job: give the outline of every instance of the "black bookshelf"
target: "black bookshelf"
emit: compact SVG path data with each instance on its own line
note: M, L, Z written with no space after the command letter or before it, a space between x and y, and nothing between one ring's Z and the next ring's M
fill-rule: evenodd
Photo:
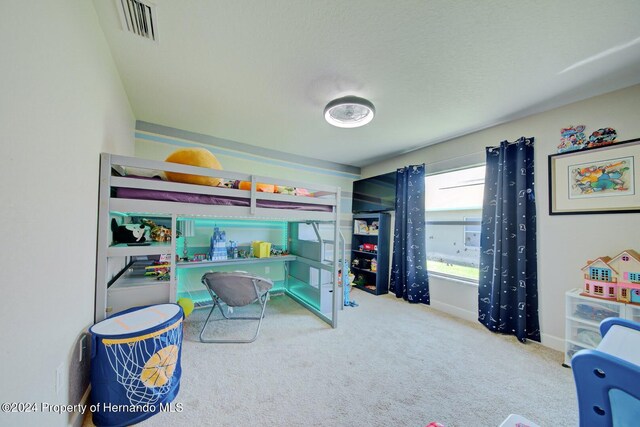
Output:
M364 291L377 295L388 293L389 281L390 222L390 213L361 213L353 215L354 226L351 249L351 271L355 276L353 286Z

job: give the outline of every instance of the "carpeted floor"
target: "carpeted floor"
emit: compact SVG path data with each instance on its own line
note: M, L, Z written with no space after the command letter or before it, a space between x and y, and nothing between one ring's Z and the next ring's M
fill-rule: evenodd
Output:
M492 334L478 324L464 321L421 305L411 305L390 295L376 297L354 289L352 296L360 306L339 311L339 326L334 330L286 296L276 296L270 300L260 336L253 344L203 344L198 341L198 334L208 310L195 311L187 320L182 355L183 372L180 392L176 402L182 404L182 412L160 413L141 424L147 426L424 426L433 420L448 426L498 426L511 413L519 414L542 426L577 426L577 405L571 370L561 366L562 354L536 344L521 345L514 337ZM210 332L222 325L214 324Z

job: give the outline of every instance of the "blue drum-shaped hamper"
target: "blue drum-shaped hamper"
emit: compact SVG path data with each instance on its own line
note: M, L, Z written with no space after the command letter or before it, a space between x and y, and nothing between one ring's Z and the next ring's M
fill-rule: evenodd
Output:
M124 426L140 422L159 412L164 405L168 405L178 395L181 373L180 358L181 354L183 310L178 304L161 304L134 308L120 312L92 326L89 330L92 335L91 376L91 402L93 406L93 422L98 426Z

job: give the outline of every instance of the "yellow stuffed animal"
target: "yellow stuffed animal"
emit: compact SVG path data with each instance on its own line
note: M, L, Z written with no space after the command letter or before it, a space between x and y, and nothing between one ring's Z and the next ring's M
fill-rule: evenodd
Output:
M222 166L215 156L205 148L193 147L191 148L182 148L175 151L167 157L165 161L175 163L194 166L204 167L213 169L222 170ZM212 177L172 172L166 172L165 175L169 181L193 184L215 186L220 185L221 179Z

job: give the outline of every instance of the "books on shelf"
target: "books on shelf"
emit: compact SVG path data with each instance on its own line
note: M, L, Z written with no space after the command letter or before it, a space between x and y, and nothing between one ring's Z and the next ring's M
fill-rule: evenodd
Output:
M378 234L379 222L380 221L372 221L371 226L370 224L368 228L369 230L369 234L376 235Z
M366 221L362 220L356 220L358 219L354 220L354 233L357 234L368 234L369 232L368 227Z
M379 221L374 221L369 224L364 220L358 220L357 218L354 222L354 234L378 235Z

